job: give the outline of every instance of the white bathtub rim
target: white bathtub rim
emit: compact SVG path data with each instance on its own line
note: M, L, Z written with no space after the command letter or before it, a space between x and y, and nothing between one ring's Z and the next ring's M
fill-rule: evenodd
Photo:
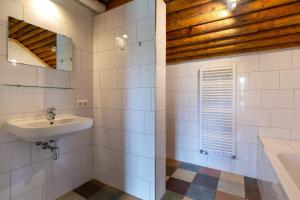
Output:
M299 200L300 192L296 184L290 176L284 165L283 165L279 159L278 154L283 153L299 154L290 145L288 140L280 139L276 139L264 137L260 137L260 140L263 146L265 152L273 170L274 170L275 174L279 180L280 184L289 200ZM300 146L300 142L299 140L299 144Z

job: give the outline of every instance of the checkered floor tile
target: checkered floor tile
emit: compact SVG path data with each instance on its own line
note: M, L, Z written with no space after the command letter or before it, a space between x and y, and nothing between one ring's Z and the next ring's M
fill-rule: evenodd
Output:
M165 200L261 200L256 178L255 179L217 170L172 160L167 160L166 173L166 183L167 191L162 199Z
M139 200L139 199L114 188L106 185L102 183L95 180L92 180L79 187L59 198L56 200Z
M166 186L167 190L162 200L261 200L260 195L256 179L245 177L239 175L208 168L172 160L167 160L166 173ZM77 188L73 191L56 200L137 200L139 199L121 191L94 180L93 180Z

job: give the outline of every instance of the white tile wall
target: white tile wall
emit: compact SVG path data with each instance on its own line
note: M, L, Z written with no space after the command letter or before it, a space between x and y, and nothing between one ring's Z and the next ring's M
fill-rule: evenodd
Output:
M268 71L264 72L257 72L249 73L249 89L279 89L279 71Z
M280 73L280 88L283 89L289 89L300 88L300 83L299 78L298 78L300 74L300 70L296 69L292 70L281 70Z
M43 199L42 188L43 187L39 187L35 189L34 189L19 196L13 199L16 200L38 200Z
M288 50L286 51L280 51L268 53L264 53L260 55L260 67L261 71L274 70L283 69L287 69L292 67L292 51L288 51Z
M31 190L51 180L51 162L50 160L46 160L29 166L17 169L11 172L11 197L15 197L23 193Z
M4 200L9 200L10 198L10 174L9 172L7 173L0 174L0 198Z
M1 164L0 170L1 172L5 172L14 169L30 164L30 144L26 142L21 141L17 141L17 142L2 144L0 147L1 152L0 154L1 160L5 160L6 161Z
M299 68L300 64L299 49L292 49L250 54L221 59L214 59L206 61L197 61L167 66L167 128L168 136L167 143L168 157L175 158L184 161L229 171L249 176L256 177L257 147L257 135L263 136L290 139L299 139L300 131L299 121L300 115L300 93ZM236 133L236 138L237 160L232 160L225 157L215 156L211 155L205 156L199 153L200 148L197 142L193 142L192 138L199 142L199 133L197 127L197 93L197 71L200 67L209 65L211 67L231 64L235 63L237 68L236 115L237 122ZM196 113L192 113L193 109Z
M73 151L69 153L64 155L62 155L59 157L61 158L52 162L52 175L54 179L58 178L73 171L74 170L80 168L80 151Z
M43 199L48 200L56 199L71 190L72 190L73 186L73 176L71 175L68 175L61 177L52 181L52 182L47 183L43 188Z
M94 35L95 39L94 50L94 105L95 109L94 148L94 174L95 178L143 199L154 199L155 193L154 187L155 177L155 133L156 89L156 73L157 65L156 61L155 24L155 1L151 0L135 0L117 8L94 17ZM124 50L120 49L124 46Z
M40 4L32 0L21 1L17 0L1 0L0 5L0 40L1 44L0 51L0 84L0 157L3 162L0 163L0 200L37 200L54 199L71 190L80 183L84 183L92 177L88 172L93 171L86 166L91 160L91 150L87 150L91 143L91 136L89 132L63 138L59 141L62 159L57 162L52 161L50 152L42 150L33 144L21 141L7 133L2 125L7 119L37 116L42 116L47 107L54 106L58 108L58 113L74 113L80 115L92 113L93 97L92 93L93 67L92 41L93 25L92 12L84 7L76 1L44 1ZM57 71L18 64L14 66L6 61L7 53L6 47L7 39L7 25L8 15L20 19L24 19L28 22L66 35L73 38L74 44L74 72ZM75 102L76 98L89 100L89 106L85 108L75 108ZM34 86L41 86L40 88L34 87L30 88L7 86L2 84L18 84ZM72 87L75 89L51 89L42 87L54 87L67 88ZM68 167L71 164L75 171L71 171ZM63 168L62 164L67 164Z

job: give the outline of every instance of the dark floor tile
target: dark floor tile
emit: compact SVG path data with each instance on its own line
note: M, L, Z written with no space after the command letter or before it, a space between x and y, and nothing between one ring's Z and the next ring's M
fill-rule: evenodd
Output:
M215 200L245 200L244 198L230 194L220 191L216 191L216 193Z
M249 200L261 200L260 192L259 189L257 181L257 179L252 178L248 177L244 177L245 191L245 198Z
M125 193L123 194L122 194L118 200L140 200L140 199L131 195Z
M175 172L177 168L175 167L170 166L166 166L166 176L170 176Z
M183 169L188 170L195 172L198 172L201 167L197 165L186 163L182 163L178 166Z
M191 183L177 179L171 177L167 182L166 185L166 189L170 191L184 195L187 191Z
M95 194L88 198L88 200L117 200L121 199L124 194L124 192L122 192L114 188L107 186L105 187L101 190L95 193Z
M195 200L214 200L215 198L215 193L216 191L209 188L208 188L195 184L192 183L189 188L185 196L187 196Z
M194 184L198 184L198 185L206 187L212 189L216 190L217 188L219 179L215 177L204 174L197 174L194 179L193 182Z
M178 166L182 163L179 161L174 160L170 159L167 159L166 161L166 165L168 166L177 167L175 168L180 167Z
M204 174L218 178L220 177L220 175L221 171L217 170L204 167L200 167L199 171L197 172L203 174Z
M258 188L257 179L249 177L246 177L245 175L244 180L245 187L254 189Z
M183 195L176 193L175 193L171 191L166 191L166 192L161 200L181 200L183 199Z
M88 198L105 187L105 184L104 184L100 182L95 180L92 180L82 185L75 189L74 188L74 192L75 192L80 195L86 198Z

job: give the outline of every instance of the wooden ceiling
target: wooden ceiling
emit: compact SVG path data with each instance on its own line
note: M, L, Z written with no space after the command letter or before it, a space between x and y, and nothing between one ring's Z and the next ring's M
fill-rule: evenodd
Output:
M233 13L226 9L226 0L165 0L167 4L167 63L174 63L198 59L257 51L300 46L300 0L238 0L238 4Z
M133 1L131 0L97 0L100 2L106 5L106 10L110 10L117 7L122 5L128 2Z
M49 31L33 25L27 23L21 20L15 19L11 17L9 19L9 38L15 41L23 48L29 52L39 60L47 65L52 68L56 68L56 52L53 50L56 49L56 33Z

